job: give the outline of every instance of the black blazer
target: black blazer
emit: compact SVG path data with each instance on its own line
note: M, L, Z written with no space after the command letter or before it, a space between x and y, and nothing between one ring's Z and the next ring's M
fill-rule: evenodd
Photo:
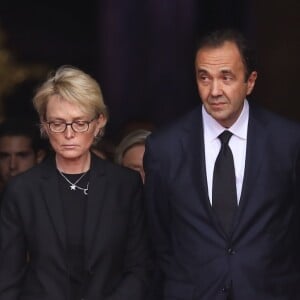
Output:
M300 299L300 265L299 261L300 245L300 126L250 104L250 109L244 179L241 197L234 221L232 236L227 236L219 224L209 202L205 165L205 157L201 105L196 109L171 126L151 135L147 142L144 163L146 174L145 190L148 215L153 243L158 259L158 263L163 279L163 300L217 300L221 299L248 300L289 300Z
M73 300L68 297L69 288L68 269L66 258L66 231L64 222L62 205L58 189L58 178L54 159L49 159L12 180L5 193L1 212L0 227L0 299L7 300ZM129 170L92 156L89 191L87 202L86 223L84 230L84 237L85 255L84 259L85 271L85 283L82 299L91 300L143 300L147 284L147 271L148 249L144 217L142 193L142 184L139 174L133 171ZM26 263L26 251L29 251L30 261Z

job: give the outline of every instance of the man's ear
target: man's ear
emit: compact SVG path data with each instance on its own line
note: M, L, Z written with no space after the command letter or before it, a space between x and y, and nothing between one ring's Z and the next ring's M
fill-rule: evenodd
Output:
M247 95L251 94L252 91L255 85L255 82L257 78L257 73L256 71L252 71L247 80Z
M41 149L37 151L36 156L36 162L38 163L42 162L46 155L46 151L42 149Z

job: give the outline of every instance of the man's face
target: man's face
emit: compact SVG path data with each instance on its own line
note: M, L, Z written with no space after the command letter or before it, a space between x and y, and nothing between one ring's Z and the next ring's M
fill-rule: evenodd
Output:
M234 42L225 42L224 44L216 48L206 47L199 50L196 55L195 63L198 91L206 111L218 122L223 126L228 128L237 120L243 108L244 100L246 96L250 94L253 89L257 75L257 72L252 72L246 80L245 75L246 71L241 56L237 47Z
M28 137L22 136L4 136L0 138L0 177L5 185L9 179L14 176L25 171L37 163L37 159L31 145L31 141Z

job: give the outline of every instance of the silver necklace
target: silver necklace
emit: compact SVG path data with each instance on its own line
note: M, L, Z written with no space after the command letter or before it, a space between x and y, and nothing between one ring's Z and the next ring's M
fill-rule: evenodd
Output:
M76 191L76 188L80 190L82 190L85 195L88 195L89 185L89 181L87 184L86 188L83 188L77 185L77 184L87 173L88 172L83 173L73 184L60 170L58 170L60 174L70 185L70 190L75 191Z

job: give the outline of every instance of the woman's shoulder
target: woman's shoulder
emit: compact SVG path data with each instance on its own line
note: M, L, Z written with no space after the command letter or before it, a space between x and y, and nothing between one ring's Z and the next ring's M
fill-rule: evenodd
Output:
M128 168L124 167L113 162L108 160L104 160L100 158L96 157L94 157L92 162L93 164L92 168L95 172L96 173L110 177L114 178L114 180L133 180L135 181L140 179L140 176L138 172Z

